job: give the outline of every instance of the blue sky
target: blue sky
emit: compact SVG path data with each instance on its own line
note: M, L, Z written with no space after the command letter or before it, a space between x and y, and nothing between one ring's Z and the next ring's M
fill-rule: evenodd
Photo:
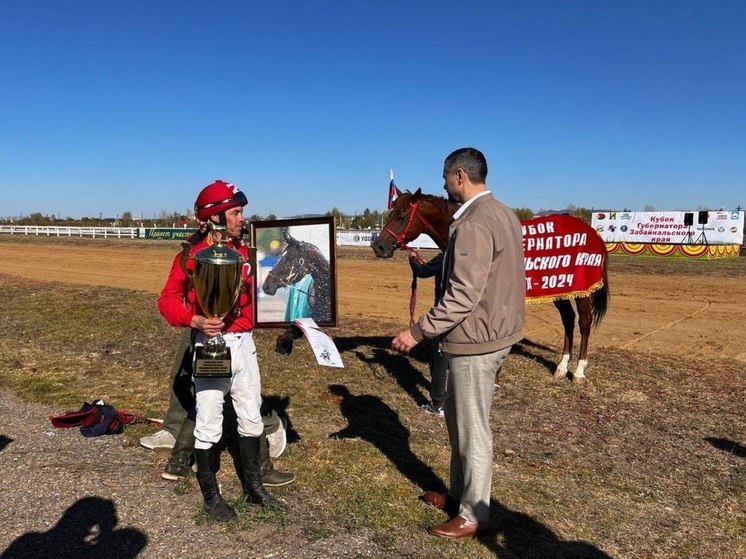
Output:
M334 207L349 213L385 208L389 169L393 168L398 186L442 195L442 160L451 150L468 145L482 149L490 166L488 185L507 205L537 210L574 205L608 209L695 209L746 206L746 4L739 0L619 1L333 1L76 1L2 0L0 10L0 217L38 212L66 216L116 216L127 210L137 217L189 209L200 188L218 177L230 181L248 193L248 213L287 215L324 212Z

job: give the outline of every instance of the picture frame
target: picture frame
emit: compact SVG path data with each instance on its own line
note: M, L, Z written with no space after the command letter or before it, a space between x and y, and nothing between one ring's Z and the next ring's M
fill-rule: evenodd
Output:
M334 217L322 217L272 220L251 222L249 228L253 256L254 282L254 328L288 328L297 318L313 318L318 326L337 326L337 292L336 243Z

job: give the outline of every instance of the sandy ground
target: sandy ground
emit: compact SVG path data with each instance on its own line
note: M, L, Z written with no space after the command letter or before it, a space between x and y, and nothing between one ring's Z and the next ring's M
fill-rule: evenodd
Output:
M589 358L592 364L593 353L607 347L625 348L639 352L663 353L697 357L717 356L746 361L746 283L740 277L684 276L615 272L612 261L610 280L612 298L608 313L599 329L592 334ZM173 244L146 247L98 246L94 243L72 246L38 243L32 245L1 242L0 249L3 273L32 279L60 281L70 283L121 287L157 293L166 277L175 252ZM361 317L392 323L392 336L398 326L407 324L411 276L406 261L399 259L384 260L339 258L337 284L340 324ZM559 315L551 304L528 305L527 336L533 342L561 349L562 331ZM424 311L432 300L432 282L421 280L418 292L418 310Z

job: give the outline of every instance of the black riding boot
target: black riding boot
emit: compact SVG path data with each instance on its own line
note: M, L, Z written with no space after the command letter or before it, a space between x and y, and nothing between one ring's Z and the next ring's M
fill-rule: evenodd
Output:
M291 472L285 472L274 469L272 461L269 455L269 449L266 435L262 434L259 438L260 454L260 471L262 484L266 487L280 487L292 483L295 479L295 475Z
M220 493L216 477L216 461L214 457L214 449L205 450L196 448L194 452L198 470L196 475L204 500L204 511L212 518L222 521L226 521L234 519L236 515L232 508L224 501Z
M195 438L194 433L195 423L188 419L184 419L177 435L175 443L168 461L164 468L162 475L163 479L174 480L182 479L189 476L193 459Z
M239 449L243 468L244 496L245 500L250 503L259 504L263 506L274 505L279 503L273 496L264 489L261 479L260 468L260 448L259 437L247 437L241 436L239 439Z

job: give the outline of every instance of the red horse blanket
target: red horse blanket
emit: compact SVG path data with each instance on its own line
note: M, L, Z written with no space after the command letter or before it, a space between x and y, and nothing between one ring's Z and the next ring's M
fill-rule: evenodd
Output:
M586 296L603 287L603 268L606 255L605 245L594 229L580 219L566 214L555 214L521 221L522 228L526 283L526 303L532 303L574 298L580 296Z

